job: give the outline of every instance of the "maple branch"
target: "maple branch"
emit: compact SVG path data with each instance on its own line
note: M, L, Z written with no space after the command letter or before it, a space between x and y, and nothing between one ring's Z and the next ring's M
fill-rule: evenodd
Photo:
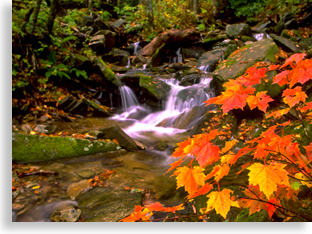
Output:
M292 211L281 206L270 202L269 201L265 201L261 199L257 199L246 197L242 197L238 196L237 199L239 198L242 199L242 198L245 199L253 200L262 202L267 203L274 206L274 207L279 208L280 208L296 215L297 216L301 217L309 221L312 221L312 219L296 212Z
M304 174L312 180L312 175L308 174L310 173L308 172L303 168L300 168L297 164L291 161L288 157L281 153L277 151L265 149L267 151L273 152L279 154L284 157L300 171L304 172Z

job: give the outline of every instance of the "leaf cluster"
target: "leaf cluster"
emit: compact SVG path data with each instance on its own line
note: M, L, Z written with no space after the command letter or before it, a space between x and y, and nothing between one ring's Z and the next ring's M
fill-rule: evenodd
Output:
M267 211L270 218L275 213L285 221L298 216L306 221L312 221L310 217L293 210L289 204L294 203L299 207L306 207L310 201L299 199L298 194L305 187L312 188L312 145L309 132L309 127L312 120L312 102L306 102L307 96L302 90L303 85L312 79L312 61L304 58L306 54L294 54L281 66L258 63L247 70L245 74L234 80L230 80L224 84L225 91L219 96L206 101L207 105L216 104L220 106L221 112L217 118L222 118L234 109L243 109L248 105L250 109L257 108L266 114L263 120L262 129L260 134L241 139L242 135L236 135L228 134L228 127L220 128L216 126L209 127L204 133L195 135L180 143L171 156L177 159L166 172L172 171L177 181L177 188L183 187L188 194L187 199L191 200L200 195L205 195L208 199L206 207L202 207L201 211L203 215L208 215L213 209L225 219L231 207L249 208L249 215L263 210ZM273 78L273 83L289 86L282 93L282 102L277 109L269 108L269 103L274 101L265 91L257 92L255 86L266 81L266 71L277 69L279 73ZM232 174L247 176L247 184L239 184L240 193L236 194L228 187L236 184ZM241 132L251 134L258 131L259 126L241 124ZM289 119L285 116L289 111L296 113L297 119ZM298 127L304 130L299 134L295 131ZM222 145L215 142L226 142ZM232 178L228 183L227 177Z

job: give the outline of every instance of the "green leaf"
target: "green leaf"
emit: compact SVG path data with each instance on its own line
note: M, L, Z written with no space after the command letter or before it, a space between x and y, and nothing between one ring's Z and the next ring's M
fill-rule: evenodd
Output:
M199 24L198 26L198 30L201 31L205 30L205 24Z
M50 70L51 71L47 71L45 74L45 75L48 79L52 74L52 71Z
M295 190L299 190L299 189L301 185L299 182L295 182L291 183L291 188Z
M50 53L48 57L48 61L54 64L58 63L57 62L56 55L54 51L50 51Z

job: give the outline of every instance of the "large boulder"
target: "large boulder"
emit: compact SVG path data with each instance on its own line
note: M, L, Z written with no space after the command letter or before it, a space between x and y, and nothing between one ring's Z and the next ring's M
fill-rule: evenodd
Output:
M237 24L227 25L226 28L226 34L227 34L229 38L237 38L238 36L249 35L250 35L251 31L251 29L249 25L245 23L240 23L242 24Z
M57 209L53 211L53 212L50 216L50 218L52 222L77 222L79 219L81 214L81 210L78 207L74 206L68 206L64 207L58 208Z
M114 63L117 64L115 65L126 66L128 62L128 59L130 56L129 52L121 50L115 49L112 50L112 51L107 54L106 54L102 56L103 60L109 63Z
M39 135L21 134L13 132L12 135L12 158L14 162L19 163L24 163L37 162L48 161L58 159L75 157L88 155L97 153L102 152L113 151L118 150L118 146L115 142L111 141L102 141L82 139L67 137L51 137Z
M170 85L169 85L162 81L156 78L153 78L149 76L141 76L140 78L139 85L142 89L145 94L159 101L162 100L166 100L166 98L168 94L171 89Z
M96 52L97 55L101 55L110 51L113 47L115 43L115 41L116 33L113 32L109 30L101 30L95 34L91 39L89 45L94 52Z
M112 114L108 112L108 110L103 107L104 106L99 105L93 101L89 100L90 99L83 98L82 101L87 106L91 107L93 110L92 116L95 117L108 117L112 116Z
M221 82L221 83L225 82L229 79L234 79L244 74L247 69L255 64L256 62L268 60L275 63L275 55L280 52L277 46L272 39L264 39L248 45L247 45L239 49L237 53L236 52L230 55L227 60L223 61L216 69L213 73L215 82Z
M112 126L100 129L99 131L103 132L103 133L111 139L117 139L118 142L120 146L128 150L138 150L138 148L136 144L132 139L132 138L125 133L118 125L113 125L115 126Z

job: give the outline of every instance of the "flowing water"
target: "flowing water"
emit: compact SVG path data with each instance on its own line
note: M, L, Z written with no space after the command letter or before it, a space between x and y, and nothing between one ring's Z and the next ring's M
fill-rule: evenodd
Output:
M163 109L156 112L139 102L131 88L125 85L119 88L120 95L122 100L121 113L110 118L87 118L71 123L56 123L59 131L78 132L84 132L117 124L130 136L146 145L147 149L135 152L120 151L109 153L102 153L78 158L59 160L54 162L26 165L30 167L40 167L40 169L59 172L58 176L27 178L27 189L14 200L12 221L41 221L48 222L50 214L57 208L66 204L77 205L77 202L70 200L66 192L69 185L82 179L77 173L82 170L92 170L98 175L106 169L114 170L117 174L107 182L112 188L124 186L150 189L153 193L155 201L158 201L167 206L180 204L186 194L181 189L177 192L175 179L168 174L163 175L175 160L170 157L177 143L187 139L186 129L174 128L171 123L179 116L189 112L196 106L204 106L203 102L213 96L213 92L208 88L212 77L206 73L197 84L184 87L178 85L178 80L171 78L158 78L172 87L166 101L163 104ZM154 145L161 140L168 144L167 150L163 151L155 150ZM40 192L35 194L32 188L40 185ZM161 123L167 120L167 127L163 127ZM180 60L179 54L180 48L177 52L179 62Z

